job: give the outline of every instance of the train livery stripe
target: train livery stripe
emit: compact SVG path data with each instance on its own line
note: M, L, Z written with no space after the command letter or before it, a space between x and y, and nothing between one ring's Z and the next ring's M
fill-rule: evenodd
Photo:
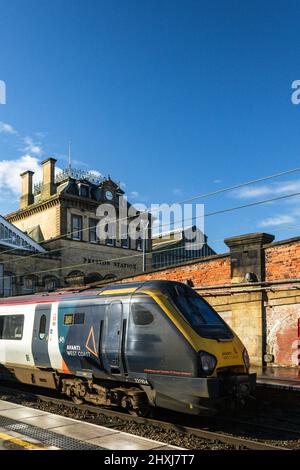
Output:
M123 288L121 289L113 289L105 290L99 293L98 296L107 295L122 294L126 294L133 293L138 289L136 288Z
M174 375L185 376L191 376L193 375L192 372L187 372L170 370L166 370L148 369L144 369L144 372L148 373L157 374L165 374L170 375L170 374Z
M70 374L72 373L63 359L61 361L61 368L62 372L66 374Z

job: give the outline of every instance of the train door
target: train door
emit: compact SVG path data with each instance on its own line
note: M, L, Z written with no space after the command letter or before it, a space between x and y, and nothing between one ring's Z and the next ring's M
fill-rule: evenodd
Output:
M114 301L107 307L106 317L105 340L105 350L106 360L110 368L110 373L120 373L121 359L122 331L122 323L123 309L122 302L118 301Z
M49 334L50 323L51 313L51 304L47 305L39 305L36 307L34 321L32 343L32 352L34 361L36 366L43 367L51 367L48 348Z

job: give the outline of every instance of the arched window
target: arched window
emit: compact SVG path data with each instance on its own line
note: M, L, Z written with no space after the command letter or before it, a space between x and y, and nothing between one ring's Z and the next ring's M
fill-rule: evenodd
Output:
M58 288L59 286L59 281L56 277L52 276L49 276L44 279L44 286L46 291L52 291Z
M36 276L32 276L28 275L29 276L24 276L23 281L23 289L24 293L28 294L30 293L34 293L36 292L37 284L37 280Z
M85 277L83 272L79 271L76 270L69 273L67 277L65 277L65 283L69 286L73 286L84 285L84 279Z
M4 272L4 280L3 278L4 286L3 293L4 297L9 297L13 295L13 283L14 277L12 273L8 272Z
M108 274L104 276L104 278L105 280L114 279L117 277L115 274Z
M143 241L141 237L138 237L136 241L136 249L140 251L144 250L143 249Z
M85 279L85 283L87 284L95 282L101 281L103 278L101 274L96 272L95 272L88 274Z

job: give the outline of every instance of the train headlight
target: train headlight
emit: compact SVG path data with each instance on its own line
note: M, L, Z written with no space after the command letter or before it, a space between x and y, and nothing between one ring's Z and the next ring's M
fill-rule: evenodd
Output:
M206 352L201 351L199 354L200 359L201 367L204 373L208 375L212 374L215 368L217 361L216 357Z
M245 348L243 352L243 358L246 368L249 369L250 367L250 359L247 351L246 348Z

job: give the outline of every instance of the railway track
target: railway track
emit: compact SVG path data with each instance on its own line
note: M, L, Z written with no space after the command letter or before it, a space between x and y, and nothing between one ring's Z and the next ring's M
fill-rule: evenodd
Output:
M90 413L97 416L103 416L120 419L124 423L116 424L98 423L108 427L117 428L121 428L125 425L124 422L133 422L138 424L151 426L169 431L173 431L188 436L195 436L209 441L218 442L229 445L237 449L266 450L290 450L289 448L236 436L221 432L216 432L201 428L182 425L177 422L170 422L153 418L133 416L124 412L107 409L92 405L86 404L78 405L71 401L44 394L25 391L23 386L21 390L5 386L0 386L0 393L8 393L20 398L20 392L22 393L22 397L37 401L43 402L65 407L70 409L74 409ZM299 438L300 432L288 431L292 434L295 433ZM238 420L234 420L238 425Z

